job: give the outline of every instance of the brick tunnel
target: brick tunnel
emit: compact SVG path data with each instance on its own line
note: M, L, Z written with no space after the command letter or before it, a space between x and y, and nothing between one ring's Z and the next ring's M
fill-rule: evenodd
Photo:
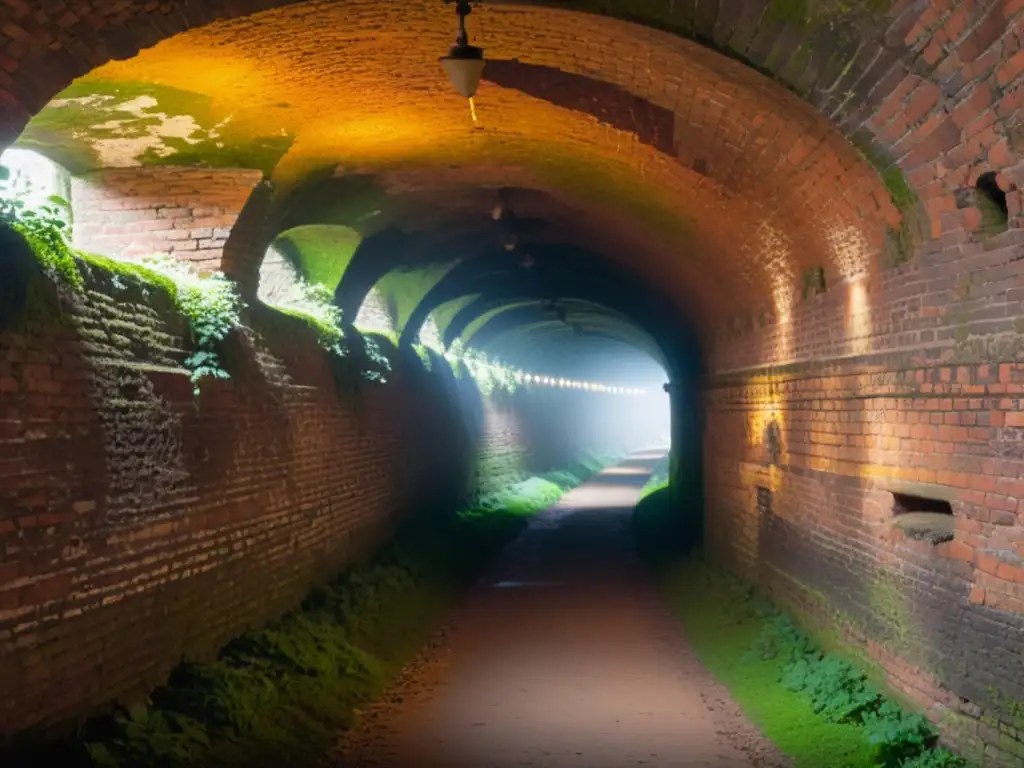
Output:
M297 609L314 589L377 551L417 513L458 509L514 483L593 458L671 444L662 499L678 536L701 539L702 561L754 589L833 652L861 660L876 684L931 722L937 742L979 765L1024 765L1024 270L1021 219L1024 2L956 0L565 0L474 3L465 24L487 60L472 101L457 93L438 61L454 42L458 23L451 2L349 0L0 0L0 162L8 168L0 204L0 743L36 748L157 690L184 659L212 659L235 638Z

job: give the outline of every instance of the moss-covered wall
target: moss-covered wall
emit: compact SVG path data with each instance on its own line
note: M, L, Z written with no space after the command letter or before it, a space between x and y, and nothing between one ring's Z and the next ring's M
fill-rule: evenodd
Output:
M324 353L307 323L256 303L222 352L229 380L206 380L196 398L182 361L190 351L189 329L162 288L98 268L87 269L81 292L58 291L13 238L5 235L0 326L0 550L5 555L0 566L0 735L71 722L78 716L153 688L181 657L207 656L240 631L293 607L314 581L325 579L378 543L403 513L450 509L476 490L478 458L484 457L487 481L503 485L516 457L529 451L518 431L477 416L486 405L469 380L456 381L444 365L428 374L415 355L396 366L386 385L364 381L356 364ZM514 408L529 409L529 398L516 401Z

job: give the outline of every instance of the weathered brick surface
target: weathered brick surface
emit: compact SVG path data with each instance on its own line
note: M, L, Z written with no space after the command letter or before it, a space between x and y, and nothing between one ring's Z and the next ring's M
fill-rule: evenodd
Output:
M169 254L189 262L202 271L225 271L224 257L225 247L253 190L262 179L261 172L247 169L204 169L158 166L145 168L108 169L72 179L72 202L74 210L73 244L81 250L115 257L130 258L155 254Z
M723 561L773 589L780 599L822 625L843 628L846 641L862 648L887 671L892 685L929 710L954 744L975 755L988 748L987 765L1018 765L1024 750L1018 703L1024 699L1019 659L1024 650L1024 425L1020 415L1024 384L1020 324L1024 308L1024 274L1019 267L1019 229L983 243L965 235L948 244L932 243L910 264L857 286L840 285L802 303L785 321L739 334L722 333L712 365L720 373L709 380L706 444L709 546ZM908 539L893 524L893 491L951 500L955 521L955 539L938 545ZM781 427L782 456L770 466L764 431L773 420ZM771 513L758 508L758 487L772 491Z
M637 267L667 274L693 287L693 303L721 291L721 299L701 307L708 312L785 300L804 267L824 266L831 280L872 269L884 243L885 223L896 226L901 219L877 178L828 124L892 157L912 180L927 215L926 229L938 237L978 223L977 211L954 205L954 193L984 170L1011 171L1016 163L1021 7L1013 0L984 4L957 2L896 3L888 12L823 3L831 18L809 24L786 17L764 0L713 4L688 11L613 2L605 10L706 39L776 74L821 113L748 67L667 33L591 15L544 8L484 7L475 18L490 57L518 60L538 72L560 71L601 81L638 101L630 131L570 119L571 106L548 110L530 94L543 79L480 93L492 104L491 121L506 139L537 138L584 158L594 152L627 164L639 179L659 185L679 204L678 215L698 224L690 242L675 244L691 257ZM7 35L0 81L8 137L61 86L109 58L124 58L159 39L190 28L191 44L225 46L242 57L273 48L281 88L352 114L415 115L420 131L440 152L441 136L454 140L456 101L435 98L445 85L433 61L437 46L450 39L452 19L426 0L388 6L357 0L292 4L262 0L204 3L82 2L52 10L12 0L0 6L0 27ZM623 140L649 135L644 116L670 113L676 134L670 142L680 161L665 164L635 147L623 154ZM410 89L388 78L389 98L379 100L384 67L399 69L429 88ZM347 51L335 72L310 52L312 45ZM359 149L349 146L345 158L358 160ZM210 20L245 16L199 29ZM745 229L730 225L736 219L751 221ZM373 57L387 48L387 63ZM373 29L364 39L352 31Z
M1021 461L1022 314L1020 117L1024 99L1024 4L1017 0L897 0L887 12L858 11L834 24L808 25L782 18L767 0L638 4L624 1L602 4L607 10L704 38L774 73L806 99L805 104L745 66L662 32L561 11L493 6L473 16L489 55L606 81L659 109L671 110L677 161L637 141L643 130L620 130L508 89L482 87L487 125L508 146L539 139L548 150L626 166L632 180L659 188L664 211L691 224L689 238L652 245L650 222L623 224L602 208L578 208L601 216L587 223L608 242L631 241L630 265L699 309L722 331L711 347L707 456L710 543L717 554L822 621L840 610L851 642L865 645L904 690L945 713L949 733L963 746L988 745L990 760L1019 766L1019 673L1007 664L1020 654ZM354 115L382 115L381 94L435 146L472 157L451 96L429 59L451 38L451 20L427 1L388 5L350 0L344 3L310 3L197 31L198 38L233 46L239 55L270 50L296 93L312 78L338 87L330 100ZM197 3L100 0L48 3L3 0L0 11L0 135L6 143L60 87L99 64L218 17L238 16L282 3L266 0ZM908 265L883 270L883 233L904 223L880 182L827 122L896 162L918 197L925 243ZM958 525L954 541L936 547L899 538L887 522L891 478L937 486L952 497ZM1010 212L1010 231L984 243L974 242L981 212L957 199L985 171L998 171ZM528 152L514 168L465 165L449 174L456 183L538 185ZM373 57L387 49L389 66L439 90L385 90ZM774 412L782 429L781 467L762 465L764 420ZM323 57L307 55L312 40L350 55L343 77L324 77ZM804 303L797 296L802 270L821 266L830 290ZM67 590L66 577L58 574L35 589L42 596ZM758 485L773 490L772 514L757 513ZM31 386L47 394L46 362L38 359ZM570 198L574 191L571 178L549 183ZM0 392L28 385L0 374ZM153 475L171 493L175 475ZM757 382L758 373L774 377L768 392Z
M158 292L145 299L136 287L117 287L97 274L87 295L63 306L64 313L31 311L0 334L0 666L0 733L9 734L30 726L57 724L156 686L181 656L207 656L234 634L294 606L312 582L327 578L384 537L399 514L455 504L473 489L477 456L487 457L495 485L524 453L514 409L529 409L528 393L509 405L481 404L436 375L397 375L386 385L365 385L354 392L337 388L326 358L302 324L261 307L252 309L252 332L229 348L233 379L207 384L196 401L183 368L185 326ZM474 407L487 416L477 422L465 416Z

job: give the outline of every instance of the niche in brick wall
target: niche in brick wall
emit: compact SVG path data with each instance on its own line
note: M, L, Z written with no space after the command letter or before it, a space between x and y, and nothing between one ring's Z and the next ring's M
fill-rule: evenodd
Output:
M893 507L894 523L908 538L927 541L935 545L954 539L954 515L950 502L945 500L893 492Z
M764 453L764 460L768 465L777 466L780 464L782 455L782 440L781 431L778 422L774 419L765 426L762 441Z
M1005 191L1000 187L995 172L987 172L979 176L975 185L975 205L980 210L982 217L979 233L983 238L1006 231L1008 227L1008 204Z

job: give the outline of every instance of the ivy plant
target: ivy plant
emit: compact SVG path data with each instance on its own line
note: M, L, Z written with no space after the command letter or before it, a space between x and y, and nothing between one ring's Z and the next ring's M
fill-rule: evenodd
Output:
M177 288L175 298L177 307L188 322L195 350L184 362L189 370L195 396L200 394L202 380L206 378L227 379L231 376L223 367L220 346L236 328L241 327L241 313L245 306L236 292L233 282L220 273L214 273L208 276L200 276L186 263L169 257L151 256L142 261L148 268L171 279Z
M489 396L498 389L513 394L522 378L522 372L498 361L492 360L480 350L466 348L461 339L456 339L443 354L458 376L462 368L461 362L476 383L482 395Z
M49 196L44 204L36 209L30 208L24 198L31 190L30 184L24 180L17 186L8 167L0 165L0 224L21 234L51 278L59 279L74 288L81 288L83 282L75 261L74 254L67 240L68 221L70 217L70 206L67 201L56 195Z
M312 283L299 279L297 283L297 295L290 296L286 301L270 305L284 313L301 318L315 331L319 345L326 351L340 357L347 357L348 351L343 329L343 311L334 303L331 291L319 283Z
M364 345L364 352L371 367L361 372L364 379L381 383L387 383L387 375L392 369L391 362L378 342L369 335L365 335L363 339Z

